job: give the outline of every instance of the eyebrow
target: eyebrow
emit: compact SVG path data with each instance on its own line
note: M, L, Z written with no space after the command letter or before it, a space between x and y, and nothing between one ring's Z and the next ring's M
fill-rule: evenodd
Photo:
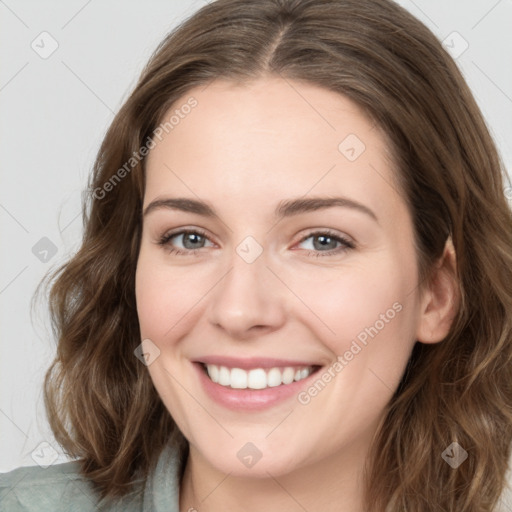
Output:
M371 209L364 205L351 199L340 197L313 197L309 198L300 198L287 200L279 202L274 212L274 217L278 219L289 217L303 213L312 212L333 207L343 207L352 209L358 211L367 215L378 223L378 219L375 213ZM144 210L143 215L144 217L153 211L160 209L170 209L193 213L211 218L220 218L215 211L210 205L203 201L190 198L164 198L152 201Z

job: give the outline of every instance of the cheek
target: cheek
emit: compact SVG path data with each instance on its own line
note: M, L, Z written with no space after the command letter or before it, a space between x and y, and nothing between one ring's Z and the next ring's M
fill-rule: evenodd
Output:
M416 295L410 293L414 275L414 266L411 275L403 265L389 264L378 268L367 266L341 273L334 279L322 277L322 273L313 273L294 280L295 292L314 314L302 315L302 323L311 329L313 336L332 352L332 362L298 398L299 403L304 406L303 416L308 419L311 410L333 411L330 421L318 418L322 430L333 439L353 435L374 422L391 398L399 383L415 341Z
M342 354L349 349L352 341L356 338L364 344L365 340L387 332L398 332L404 324L408 324L412 310L409 306L412 295L408 294L413 277L390 259L382 258L381 265L361 265L337 269L331 268L313 269L309 272L298 272L290 271L286 279L303 305L303 322L308 315L308 325L314 329L316 336L336 354Z
M205 272L185 267L170 267L162 263L157 256L150 255L142 247L137 267L135 287L137 310L142 339L149 338L159 346L180 338L190 331L197 318L201 302L207 294L215 280Z
M294 289L312 313L303 314L302 323L308 326L315 338L332 353L332 363L319 377L323 382L314 385L312 389L306 389L301 397L300 403L316 402L318 407L335 410L342 404L346 414L354 419L347 422L355 428L359 421L373 421L375 412L383 409L399 383L414 344L415 325L417 314L416 294L411 292L415 274L415 264L407 265L403 260L383 257L379 264L353 267L337 274L316 271L293 278ZM323 393L324 385L331 391Z

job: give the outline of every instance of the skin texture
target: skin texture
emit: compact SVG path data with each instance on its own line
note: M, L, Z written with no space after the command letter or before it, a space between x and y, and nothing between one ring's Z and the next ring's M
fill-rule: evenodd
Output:
M441 341L447 334L452 317L455 288L446 270L454 267L454 251L448 244L432 284L420 293L411 217L397 184L385 136L349 99L316 86L269 76L242 86L219 80L204 88L191 89L172 109L194 96L199 104L152 149L148 158L144 208L157 199L183 197L205 200L217 212L219 219L166 208L155 208L145 216L136 277L136 296L142 339L150 339L161 353L147 368L164 403L191 445L180 496L180 509L214 510L361 510L361 469L370 443L389 400L398 385L416 339L427 344ZM323 365L322 373L350 348L353 340L397 303L402 307L354 357L306 406L294 396L275 406L259 412L234 411L213 402L203 390L191 362L207 355L293 359ZM337 206L276 220L272 213L281 200L316 197L345 197L371 208L378 220L356 209ZM195 254L172 254L171 247L190 252L183 236L176 236L164 246L157 244L162 235L181 228L205 230L204 246ZM235 250L248 235L255 239L263 253L249 264ZM326 229L355 243L354 249L332 241L325 250L310 233ZM263 456L252 468L245 467L236 454L247 442L253 443ZM352 133L366 146L356 159L338 146Z

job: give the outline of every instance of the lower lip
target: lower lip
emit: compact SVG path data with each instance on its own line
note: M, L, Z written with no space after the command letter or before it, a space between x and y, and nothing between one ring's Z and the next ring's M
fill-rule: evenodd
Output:
M238 410L242 409L256 411L269 408L293 396L297 396L300 391L304 389L305 385L318 373L318 369L306 378L299 381L295 381L287 385L282 385L259 390L247 389L235 389L215 383L208 377L201 363L193 363L199 376L202 385L205 391L210 398L221 405L231 409Z

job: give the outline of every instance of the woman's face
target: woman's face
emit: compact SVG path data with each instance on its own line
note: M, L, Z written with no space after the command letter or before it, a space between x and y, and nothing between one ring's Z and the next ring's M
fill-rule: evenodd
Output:
M385 408L397 387L420 329L421 310L411 217L396 184L395 173L382 132L349 99L316 86L267 77L243 86L219 80L182 96L166 117L177 116L148 156L142 239L136 277L136 298L144 350L148 353L148 370L161 399L190 443L192 456L226 474L256 476L278 475L341 458L356 465L367 448ZM188 102L195 108L180 108Z

